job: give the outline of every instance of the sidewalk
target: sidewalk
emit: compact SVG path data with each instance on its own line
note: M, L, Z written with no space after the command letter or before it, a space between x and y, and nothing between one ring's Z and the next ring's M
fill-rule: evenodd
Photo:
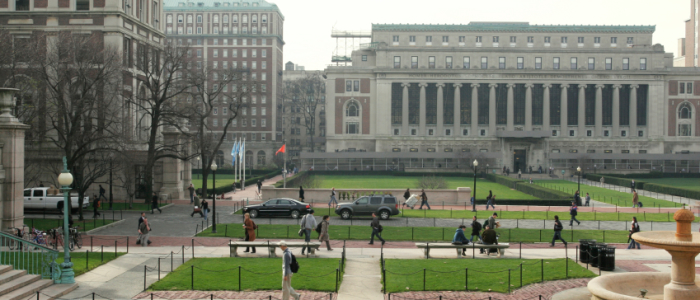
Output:
M254 184L246 186L244 190L237 189L235 192L231 192L224 194L224 199L233 200L244 200L255 201L257 198L256 191L257 193L257 186ZM268 186L273 185L279 181L284 179L282 175L278 175L272 178L267 179L262 182L263 186Z
M639 196L645 196L657 199L669 201L684 204L691 206L698 206L698 200L677 196L654 192L646 191L641 189L637 189ZM587 179L581 178L581 184L584 184L616 191L628 193L632 193L631 187L626 187L608 184L602 184L599 182L591 181ZM576 180L564 179L565 180L573 182L577 182Z

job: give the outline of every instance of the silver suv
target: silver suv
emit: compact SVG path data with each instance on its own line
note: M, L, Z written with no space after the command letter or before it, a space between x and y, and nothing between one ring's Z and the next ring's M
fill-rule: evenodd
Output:
M342 219L349 219L353 216L366 216L375 213L383 220L388 220L390 216L399 214L398 203L396 198L391 195L373 195L369 196L364 196L359 198L353 202L349 203L343 203L339 204L335 211L336 214L340 215Z

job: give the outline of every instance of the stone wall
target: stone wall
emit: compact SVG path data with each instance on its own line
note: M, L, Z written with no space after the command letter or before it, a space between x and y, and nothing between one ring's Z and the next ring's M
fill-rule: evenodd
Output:
M460 187L453 190L445 189L425 191L430 203L437 205L438 203L453 204L459 204L468 203L471 196L471 188L467 187ZM337 194L348 192L351 195L350 200L346 199L341 201L350 201L353 199L352 194L356 200L361 195L370 194L375 192L378 194L390 194L396 196L402 204L404 200L403 195L406 189L336 189ZM279 198L286 198L299 199L299 188L275 188L272 186L263 186L263 200ZM331 189L305 189L305 202L328 202L330 199ZM419 194L421 190L411 190L411 194ZM336 197L340 203L340 197Z

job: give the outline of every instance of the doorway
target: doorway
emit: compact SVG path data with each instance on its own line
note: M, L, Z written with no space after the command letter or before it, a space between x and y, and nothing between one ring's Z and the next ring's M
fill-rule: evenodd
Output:
M514 160L513 162L514 168L513 172L516 173L519 171L526 172L527 161L526 160L526 150L522 149L524 150L514 150Z

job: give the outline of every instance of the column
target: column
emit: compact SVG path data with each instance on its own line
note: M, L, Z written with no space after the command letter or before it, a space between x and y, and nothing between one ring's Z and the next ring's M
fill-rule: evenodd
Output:
M553 86L550 84L544 84L543 87L544 91L543 92L543 127L542 127L544 131L550 131L550 108L551 110L550 103L550 88Z
M402 83L403 90L402 103L402 124L401 135L405 136L409 136L410 135L409 128L409 93L408 88L409 90L410 83Z
M639 85L631 85L630 99L629 104L630 102L629 114L630 112L630 135L628 136L634 137L638 137L637 126L637 90L639 87Z
M471 104L471 124L470 122L471 128L471 135L474 136L479 136L478 129L478 89L480 86L480 84L471 84L472 101Z
M579 97L578 106L578 129L579 133L578 133L580 137L586 137L586 124L585 120L586 116L585 103L585 90L588 86L584 84L579 84L579 94L578 99Z
M492 83L488 85L490 89L489 100L489 135L494 136L495 136L496 132L496 95L495 88L499 85Z
M421 83L419 84L420 88L420 94L419 119L419 135L424 137L427 133L426 128L426 91L427 83Z
M24 172L25 142L25 131L31 127L21 123L12 113L16 104L14 100L14 94L19 90L10 88L0 88L0 146L0 171L0 214L1 220L0 229L4 230L10 228L20 228L24 222L24 217L23 190L25 186Z
M460 101L461 95L461 90L462 84L457 83L453 85L455 89L454 94L453 117L454 121L453 126L453 135L456 136L461 135L461 122L460 118L461 112L461 105Z
M532 91L533 84L526 84L525 87L526 87L525 104L525 131L531 131L532 129Z
M506 130L509 131L513 131L514 129L514 105L513 90L514 84L507 84L507 117L507 121Z
M602 136L602 88L605 86L602 84L598 84L594 87L596 87L595 111L595 124L596 136Z
M621 86L622 85L616 84L612 86L614 87L613 94L612 121L613 131L612 136L616 137L620 136L620 129L619 131L620 123L619 117L620 107L620 103L619 94Z
M560 108L561 108L560 115L560 128L562 136L568 136L568 117L567 113L568 107L568 95L567 91L570 85L566 84L562 84L561 87L562 90L560 99L561 103Z
M443 93L444 83L439 83L435 86L437 86L437 131L435 135L438 136L444 136L444 98L443 100L444 95Z

